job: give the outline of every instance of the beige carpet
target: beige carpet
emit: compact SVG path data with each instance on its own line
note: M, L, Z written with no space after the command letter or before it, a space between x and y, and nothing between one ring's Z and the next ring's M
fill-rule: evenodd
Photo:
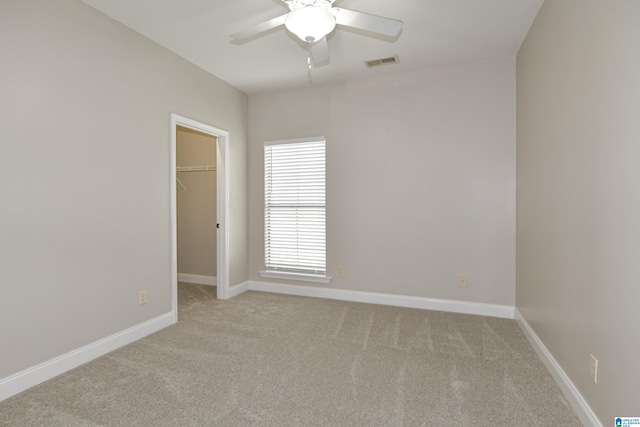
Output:
M242 426L259 425L282 426L578 426L582 425L513 320L261 293L249 292L228 301L215 300L215 287L181 284L179 291L179 323L0 403L0 426Z

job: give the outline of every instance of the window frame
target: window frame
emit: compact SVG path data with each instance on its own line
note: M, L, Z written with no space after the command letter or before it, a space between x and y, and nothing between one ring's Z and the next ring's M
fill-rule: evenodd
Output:
M326 275L327 269L326 262L327 256L326 243L327 239L326 224L326 215L327 211L326 198L326 154L327 148L325 136L317 136L319 137L302 138L283 140L265 141L263 144L263 155L266 155L267 147L272 146L290 144L299 144L315 142L322 142L324 145L324 178L325 176L324 188L324 272L318 273L285 269L268 269L267 264L267 248L269 243L267 240L267 212L268 208L267 203L267 172L266 163L267 159L263 157L263 173L264 183L263 181L264 225L265 223L263 246L264 252L265 270L259 271L260 277L280 279L306 281L320 283L329 283L333 278Z

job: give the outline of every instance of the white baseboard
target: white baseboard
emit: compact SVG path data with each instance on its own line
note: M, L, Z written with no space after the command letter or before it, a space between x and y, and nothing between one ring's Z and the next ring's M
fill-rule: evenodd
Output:
M232 286L228 289L227 294L227 299L232 298L241 294L249 290L249 283L250 282L246 281L245 282Z
M187 273L178 273L178 282L182 282L205 285L217 286L217 279L215 276L211 276L199 275Z
M346 301L368 303L402 307L461 313L513 319L514 315L514 307L508 306L479 303L451 300L447 300L379 293L319 287L294 285L255 281L249 281L249 290L269 292L284 294L322 298Z
M175 323L175 314L170 312L85 346L7 377L0 380L0 401L4 400L25 390L97 358L121 347L167 327Z
M585 426L604 427L571 380L527 322L519 311L515 308L515 319L526 337L560 388L581 421Z

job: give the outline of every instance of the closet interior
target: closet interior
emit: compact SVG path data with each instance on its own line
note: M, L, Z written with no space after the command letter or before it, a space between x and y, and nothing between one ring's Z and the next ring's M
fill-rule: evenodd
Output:
M178 281L208 285L216 285L217 258L216 231L217 218L216 209L216 165L217 137L187 128L178 126L176 132L177 242Z

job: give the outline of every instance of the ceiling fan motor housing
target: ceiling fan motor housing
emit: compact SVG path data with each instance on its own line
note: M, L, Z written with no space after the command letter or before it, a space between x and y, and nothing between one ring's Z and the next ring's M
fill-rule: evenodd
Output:
M330 9L335 0L283 0L288 6L292 11L301 8L309 6L314 7Z

